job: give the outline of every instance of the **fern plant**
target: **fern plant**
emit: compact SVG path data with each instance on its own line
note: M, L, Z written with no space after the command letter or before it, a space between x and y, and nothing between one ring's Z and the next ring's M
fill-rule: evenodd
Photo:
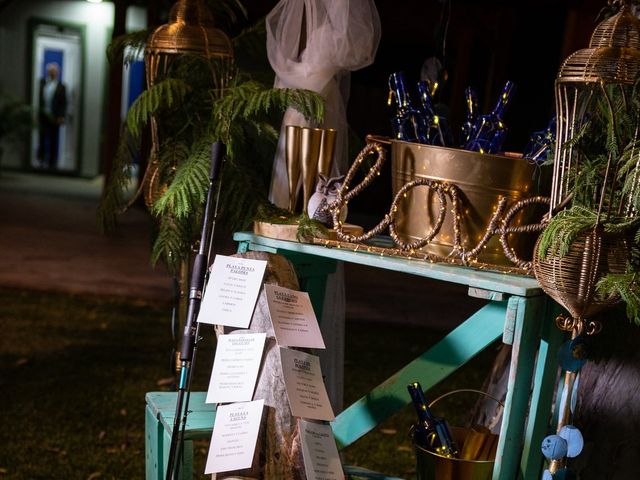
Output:
M220 226L229 231L248 227L260 204L267 202L272 163L279 132L276 128L282 112L289 107L295 108L311 121L321 122L324 115L324 100L317 93L306 90L272 88L263 83L264 72L252 71L251 66L266 64L261 60L247 61L248 54L265 53L257 46L264 43L264 21L236 36L233 42L238 60L238 67L228 87L220 91L213 83L208 64L200 57L185 55L173 60L165 77L140 95L128 112L111 174L104 191L98 214L100 224L107 230L115 225L117 217L132 201L124 196L131 179L131 166L134 158L140 151L143 135L153 118L156 122L160 144L157 155L145 178L146 199L151 212L157 220L157 233L151 256L153 264L161 260L173 274L189 259L194 241L198 236L208 184L210 146L216 139L226 143L226 160L218 187L220 191ZM133 35L130 45L140 41L141 35ZM117 46L121 51L128 42L123 38Z

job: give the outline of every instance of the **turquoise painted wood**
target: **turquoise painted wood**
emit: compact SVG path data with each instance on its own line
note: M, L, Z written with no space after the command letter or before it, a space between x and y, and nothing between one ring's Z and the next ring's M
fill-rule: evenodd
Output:
M382 473L376 472L363 468L355 466L344 466L344 471L347 477L347 480L368 479L381 480L404 480L398 477L388 476Z
M557 378L558 368L557 356L561 345L565 338L566 334L555 327L554 322L541 322L541 340L537 359L532 391L530 412L524 437L524 444L520 470L522 474L519 479L538 478L541 462L540 449L543 438L550 433L549 419L554 393L554 386ZM556 303L548 301L547 310L544 315L544 319L554 319L560 311L560 307Z
M559 334L552 328L541 330L540 326L551 321L547 307L549 303L535 279L523 276L476 270L458 266L405 259L265 238L249 233L235 233L239 253L251 250L283 254L292 261L300 278L302 288L308 291L315 308L321 308L326 277L335 267L335 261L344 261L467 285L471 295L486 298L488 303L437 344L341 413L332 425L339 446L343 447L352 443L407 403L406 384L417 379L425 386L435 385L502 335L503 342L513 345L507 396L493 480L537 480L541 472L542 458L537 445L547 430L556 365L555 360ZM174 411L175 394L164 393L162 397L148 394L147 437L147 479L163 478L154 475L165 462ZM186 438L204 438L211 435L214 413L190 414ZM360 469L360 475L351 477L393 479L382 474ZM195 411L199 401L197 392L191 401Z
M503 318L506 310L506 302L490 302L427 351L397 372L391 377L338 415L332 426L335 438L340 449L350 445L400 409L411 402L406 388L409 383L418 380L425 389L431 388L455 371L502 335Z
M165 480L161 479L163 456L162 442L163 428L153 408L147 404L145 411L145 476L146 480Z
M539 320L544 312L545 297L536 297L529 299L521 297L510 297L508 307L515 315L516 320L504 412L493 475L493 480L510 480L518 478L523 443L524 423L528 409L538 336L540 324Z
M165 480L169 450L175 412L176 392L148 392L146 396L145 439L145 464L146 480ZM189 410L184 436L185 440L182 450L180 472L180 479L189 480L193 478L193 439L210 438L215 417L215 404L205 404L206 392L193 392L190 397Z
M337 248L328 248L323 246L266 238L247 232L239 232L234 235L234 240L240 243L240 251L245 250L270 251L274 253L295 252L322 258L328 258L411 274L470 286L486 290L528 297L543 295L542 290L535 279L526 276L479 270L454 265L426 262L422 260L415 260L370 254L362 250L358 252Z

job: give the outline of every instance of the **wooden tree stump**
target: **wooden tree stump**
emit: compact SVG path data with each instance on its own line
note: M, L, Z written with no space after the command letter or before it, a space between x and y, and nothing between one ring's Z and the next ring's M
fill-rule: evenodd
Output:
M254 479L277 480L302 480L306 478L302 456L297 418L292 416L285 387L281 364L279 347L276 342L274 330L271 321L265 292L263 287L260 292L249 329L240 330L221 326L216 327L216 335L232 333L265 332L267 337L261 366L253 399L264 399L265 405L253 462L253 468L240 471L214 474L212 478L216 480L237 480ZM264 284L273 284L291 289L299 289L298 281L293 266L284 256L262 252L248 252L234 256L268 261L264 279Z

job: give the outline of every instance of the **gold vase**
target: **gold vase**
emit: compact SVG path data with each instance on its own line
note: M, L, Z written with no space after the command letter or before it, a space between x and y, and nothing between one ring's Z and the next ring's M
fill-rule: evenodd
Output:
M318 170L319 156L323 129L304 127L301 130L300 155L303 189L303 212L307 213L307 208L308 202L315 188Z
M301 135L302 127L294 125L287 125L285 132L285 155L288 179L289 199L289 211L294 212L296 205L298 194L298 184L300 176L300 157Z
M333 163L335 150L336 136L336 129L323 129L320 148L318 168L318 173L328 178L330 175Z

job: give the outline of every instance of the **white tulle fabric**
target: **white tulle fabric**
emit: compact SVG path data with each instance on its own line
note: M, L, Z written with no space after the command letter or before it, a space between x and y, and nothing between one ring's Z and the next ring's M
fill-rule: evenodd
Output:
M288 204L288 192L286 166L284 154L284 125L299 125L337 129L335 160L331 176L346 173L347 165L347 137L346 104L349 95L350 72L365 67L373 62L380 37L380 21L373 0L281 0L268 15L266 19L268 59L276 74L275 87L308 89L320 93L326 100L326 113L323 125L310 125L300 113L290 108L284 114L279 142L274 162L269 201L285 209ZM306 42L301 46L302 31L306 31Z

